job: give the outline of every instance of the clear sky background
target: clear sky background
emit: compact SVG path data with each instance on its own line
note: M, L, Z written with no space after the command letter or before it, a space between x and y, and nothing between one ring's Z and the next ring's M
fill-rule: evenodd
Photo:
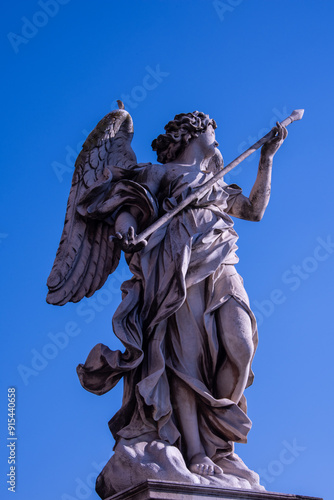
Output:
M113 348L119 347L111 329L111 318L120 300L120 284L130 274L123 262L102 290L91 299L61 307L46 305L46 283L60 239L75 158L86 136L115 105L115 100L122 98L134 121L135 133L133 144L139 162L157 161L149 145L176 113L202 110L217 120L217 138L227 164L295 108L306 108L303 120L290 126L287 140L275 158L271 202L260 224L236 220L240 248L238 270L243 278L259 323L260 343L254 363L255 383L246 393L253 425L247 445L239 445L236 450L249 467L259 472L267 490L333 499L333 293L334 245L333 210L333 99L334 79L333 56L333 25L334 3L329 0L226 0L220 3L209 0L145 0L137 1L21 0L5 3L0 21L2 40L2 152L0 237L2 329L0 408L1 448L1 499L14 498L7 490L7 388L15 386L17 397L17 500L91 500L98 498L93 489L96 476L112 453L113 440L106 423L121 405L122 385L100 398L81 389L75 370L99 341ZM228 182L239 184L248 196L256 175L258 156L254 155L226 178Z

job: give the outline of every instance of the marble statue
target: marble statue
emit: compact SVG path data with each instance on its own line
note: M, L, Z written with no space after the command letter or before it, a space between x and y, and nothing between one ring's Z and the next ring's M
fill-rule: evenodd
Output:
M288 133L279 122L262 148L257 177L248 198L236 184L227 185L221 177L206 191L153 232L147 239L136 243L136 235L173 209L215 175L223 164L215 136L216 122L203 112L179 114L165 126L165 132L152 142L159 164L138 163L131 146L133 127L131 115L121 107L105 116L87 138L76 162L63 233L48 283L47 302L58 305L92 296L116 268L122 251L133 276L122 284L122 300L113 317L113 331L126 348L124 352L111 350L100 343L92 349L85 363L78 366L78 376L84 389L99 395L106 393L123 378L124 390L122 406L108 424L116 442L113 455L97 480L97 491L103 498L148 478L262 491L257 474L249 469L234 452L234 443L245 443L251 426L246 409L245 389L253 382L252 362L258 341L256 324L242 280L235 267L238 261L236 243L238 239L231 216L260 222L269 201L273 158Z

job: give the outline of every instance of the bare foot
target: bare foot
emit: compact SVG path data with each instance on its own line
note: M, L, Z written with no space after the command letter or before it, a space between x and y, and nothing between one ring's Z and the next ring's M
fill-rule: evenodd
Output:
M218 466L208 457L203 453L199 453L194 455L190 461L189 468L191 472L205 476L206 475L212 476L215 475L219 475L223 474L223 470Z

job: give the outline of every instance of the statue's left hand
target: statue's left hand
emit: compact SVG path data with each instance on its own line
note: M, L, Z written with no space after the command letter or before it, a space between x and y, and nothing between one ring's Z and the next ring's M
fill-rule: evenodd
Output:
M276 126L271 130L275 133L275 136L263 145L261 152L261 154L270 157L274 156L275 154L281 146L286 138L288 134L287 129L278 122L276 122Z
M130 226L127 232L116 232L116 238L122 249L125 253L133 253L139 251L147 245L147 241L143 240L136 244L134 244L135 239L137 235L136 234L133 226Z

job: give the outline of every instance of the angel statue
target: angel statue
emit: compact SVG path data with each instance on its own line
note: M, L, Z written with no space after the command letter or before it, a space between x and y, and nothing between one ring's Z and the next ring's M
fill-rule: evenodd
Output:
M215 137L216 122L203 112L180 113L165 126L165 133L158 136L151 144L159 163L138 163L131 146L133 127L131 116L119 101L119 109L106 115L87 138L76 161L63 232L52 270L48 280L48 304L62 305L92 296L116 268L122 251L133 277L122 284L122 300L113 317L113 331L125 346L125 352L115 351L100 343L91 350L85 363L78 366L77 371L82 387L101 396L123 379L124 387L122 406L108 424L115 440L114 454L97 479L97 492L104 499L130 486L152 479L221 487L263 490L257 474L249 469L234 452L234 443L245 443L252 424L246 413L245 389L253 383L252 363L258 340L256 323L242 279L237 272L237 237L231 216L252 221L261 220L269 201L273 157L287 136L286 128L278 123L272 132L272 138L262 146L257 177L248 198L236 184L228 185L221 178L143 241L136 243L136 236L165 214L172 213L173 209L212 178L223 164Z

